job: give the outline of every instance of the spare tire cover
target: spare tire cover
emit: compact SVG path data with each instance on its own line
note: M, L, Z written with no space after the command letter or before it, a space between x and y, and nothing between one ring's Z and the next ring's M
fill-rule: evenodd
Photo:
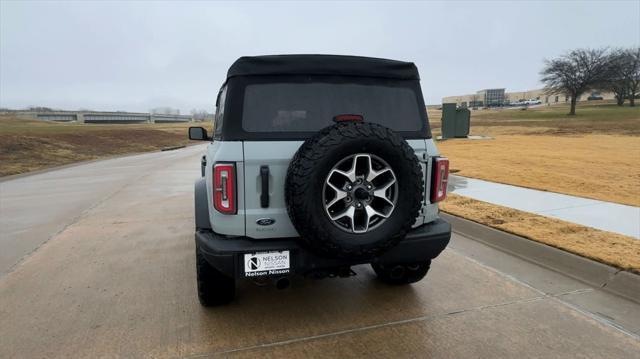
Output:
M410 229L419 213L424 195L423 172L413 150L405 140L388 128L377 124L361 122L344 122L325 128L304 143L295 154L288 168L285 186L285 192L288 215L299 234L303 245L318 255L335 258L364 259L379 255L398 243Z

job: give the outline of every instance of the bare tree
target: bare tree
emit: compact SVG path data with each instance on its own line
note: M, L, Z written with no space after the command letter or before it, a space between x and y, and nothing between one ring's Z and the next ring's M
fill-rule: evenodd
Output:
M608 78L602 85L602 89L613 92L618 106L623 106L625 100L628 96L629 91L627 82L624 75L625 70L627 67L628 56L626 56L625 50L620 49L616 49L609 54L610 72Z
M180 114L180 110L178 109L166 106L167 107L158 107L150 109L150 113L154 114L167 115L178 115Z
M548 94L556 94L561 93L571 97L571 105L569 115L575 115L575 110L578 97L582 95L586 91L600 87L605 83L610 73L610 65L607 49L577 49L556 59L550 60L545 60L545 68L540 72L541 80L545 85L545 92Z
M191 112L191 114L194 120L199 121L204 121L208 118L210 114L205 110L199 109L201 110L196 109L192 109Z
M603 83L602 88L610 91L614 93L618 105L622 106L627 97L630 99L630 105L635 107L635 98L640 90L640 48L635 49L617 49L611 52L609 56L610 70L607 80Z
M605 88L609 90L614 94L616 101L616 102L618 106L623 106L625 100L629 93L625 83L620 81L614 81Z
M635 106L635 97L640 95L640 46L639 48L624 50L623 52L622 69L621 74L626 84L628 91L630 102L630 106Z
M473 110L477 110L478 106L478 95L476 94L472 94L470 103L471 101L470 108L471 106Z

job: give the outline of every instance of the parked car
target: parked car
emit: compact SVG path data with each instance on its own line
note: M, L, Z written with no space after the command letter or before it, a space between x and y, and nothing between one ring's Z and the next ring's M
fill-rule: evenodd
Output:
M189 128L189 139L210 141L201 165L203 177L195 182L195 225L197 285L199 301L205 306L224 304L234 299L237 279L272 279L278 288L288 287L290 276L297 275L315 278L351 276L353 265L370 263L381 282L397 285L417 282L426 275L431 263L447 246L451 233L451 226L439 216L438 203L446 197L449 161L440 155L432 138L417 71L413 63L363 57L323 55L276 55L240 58L230 68L218 96L213 137L202 127Z
M538 99L530 99L526 101L525 100L524 104L529 105L535 105L542 104L542 101Z

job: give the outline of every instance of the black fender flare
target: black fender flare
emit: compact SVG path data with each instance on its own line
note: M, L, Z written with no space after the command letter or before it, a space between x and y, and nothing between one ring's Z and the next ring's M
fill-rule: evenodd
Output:
M196 230L212 230L209 217L208 198L206 185L205 178L201 178L195 182L194 191L194 196L195 224Z
M206 155L203 155L201 159L201 177L205 178L206 162Z

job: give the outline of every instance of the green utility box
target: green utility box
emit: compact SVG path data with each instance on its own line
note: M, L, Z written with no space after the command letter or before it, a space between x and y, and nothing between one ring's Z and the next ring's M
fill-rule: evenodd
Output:
M469 136L470 126L470 110L466 108L460 108L458 109L455 103L446 103L442 105L442 124L441 128L442 130L442 139L453 138L463 138Z

